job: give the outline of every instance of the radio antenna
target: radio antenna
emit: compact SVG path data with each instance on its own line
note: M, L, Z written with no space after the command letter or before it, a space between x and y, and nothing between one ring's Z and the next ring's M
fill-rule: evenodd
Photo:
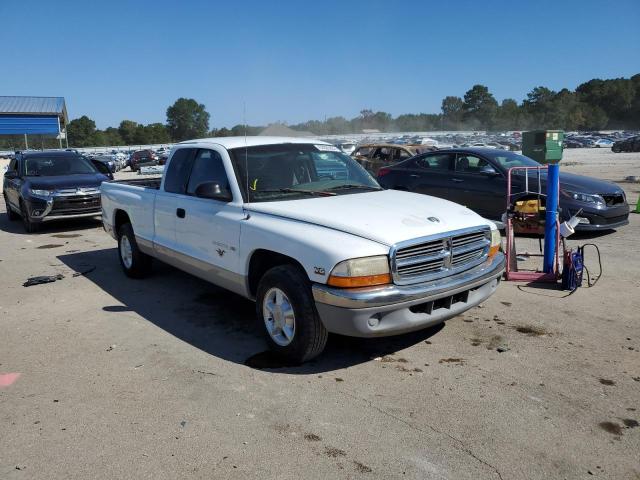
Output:
M246 188L247 202L250 203L249 175L248 156L247 134L246 111L246 100L243 103L243 118L244 132L245 154L245 168L246 184Z

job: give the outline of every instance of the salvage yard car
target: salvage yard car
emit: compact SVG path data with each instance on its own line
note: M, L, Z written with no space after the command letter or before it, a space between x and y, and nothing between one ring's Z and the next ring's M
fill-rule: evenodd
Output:
M485 148L461 148L444 150L417 156L393 166L383 168L378 173L378 181L383 187L432 195L465 205L484 217L499 221L506 210L507 180L508 170L513 167L542 167L539 163L525 156L510 152ZM559 205L562 222L579 213L580 222L575 230L610 230L628 224L629 209L623 189L614 183L585 176L561 172ZM512 192L524 191L526 176L519 172L512 176ZM529 175L529 191L536 188L537 180ZM546 192L545 171L541 179L542 191Z
M3 192L7 214L10 220L21 218L25 229L29 233L37 231L43 222L81 217L94 217L101 214L100 197L100 183L114 178L106 165L96 160L92 161L72 151L30 151L16 154L9 164L3 180Z
M409 145L387 144L365 144L358 147L351 155L354 158L364 167L369 171L375 175L381 167L397 163L418 154L438 149L431 145Z
M385 190L355 161L331 144L306 139L274 137L231 137L184 141L173 148L162 179L151 179L105 182L101 188L104 229L118 241L118 258L126 276L142 277L148 272L152 256L256 302L256 316L264 326L269 347L290 362L299 363L321 354L329 332L360 337L388 336L425 328L457 315L484 301L495 291L504 268L504 256L500 249L500 235L494 223L453 202L399 191Z

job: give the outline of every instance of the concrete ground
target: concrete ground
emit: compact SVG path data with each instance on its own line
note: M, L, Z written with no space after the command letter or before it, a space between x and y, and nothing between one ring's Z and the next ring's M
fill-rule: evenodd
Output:
M558 290L503 282L495 295L483 305L432 329L395 338L366 340L332 337L322 358L297 368L280 368L268 354L251 303L158 262L151 277L140 281L128 279L120 271L114 243L95 221L60 223L31 236L0 212L0 479L222 478L255 479L393 478L422 479L517 479L640 478L640 274L640 215L631 215L629 225L606 235L583 235L569 244L596 243L601 249L604 273L598 284L570 295ZM640 154L618 154L596 149L566 151L563 169L619 181L630 175L640 175ZM21 285L29 276L59 274L65 277L54 283L26 288ZM635 206L640 184L621 183ZM592 275L599 269L590 250L585 261ZM535 249L536 242L524 239L518 249Z

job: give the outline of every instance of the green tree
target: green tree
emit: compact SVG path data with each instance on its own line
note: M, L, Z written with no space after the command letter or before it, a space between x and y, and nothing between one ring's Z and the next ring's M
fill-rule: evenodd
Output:
M451 130L456 130L460 128L463 118L463 102L462 98L455 96L447 96L442 101L441 107L443 118L443 123L444 129Z
M109 127L104 130L104 135L106 144L113 146L123 145L125 143L120 135L119 130L113 127Z
M533 88L527 95L527 99L523 100L523 107L530 116L533 128L551 128L550 123L550 115L553 108L553 103L556 93L548 88L541 86Z
M146 134L146 138L148 139L148 143L155 144L159 144L170 143L171 140L168 132L166 126L161 123L152 123L144 127Z
M167 127L170 135L173 140L178 141L194 138L200 138L206 136L209 129L209 122L210 116L203 104L199 104L193 99L179 98L174 104L167 109Z
M130 145L135 143L136 130L138 126L138 123L130 120L123 120L118 127L118 131L125 145Z
M95 122L85 115L68 123L67 128L67 132L70 145L76 147L82 147L91 146L95 144L96 125Z
M464 114L463 119L473 125L476 124L486 129L492 128L493 122L497 112L498 106L497 102L486 86L476 84L464 94L463 110Z

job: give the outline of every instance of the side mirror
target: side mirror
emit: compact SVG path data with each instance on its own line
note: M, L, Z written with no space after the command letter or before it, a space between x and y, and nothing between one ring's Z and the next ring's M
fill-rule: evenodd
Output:
M4 173L4 178L9 179L13 179L17 178L17 171L13 170L9 170Z
M232 200L232 196L231 192L227 189L222 187L218 182L205 182L198 185L195 191L195 195L200 198L205 198L212 199L224 202L229 202Z

